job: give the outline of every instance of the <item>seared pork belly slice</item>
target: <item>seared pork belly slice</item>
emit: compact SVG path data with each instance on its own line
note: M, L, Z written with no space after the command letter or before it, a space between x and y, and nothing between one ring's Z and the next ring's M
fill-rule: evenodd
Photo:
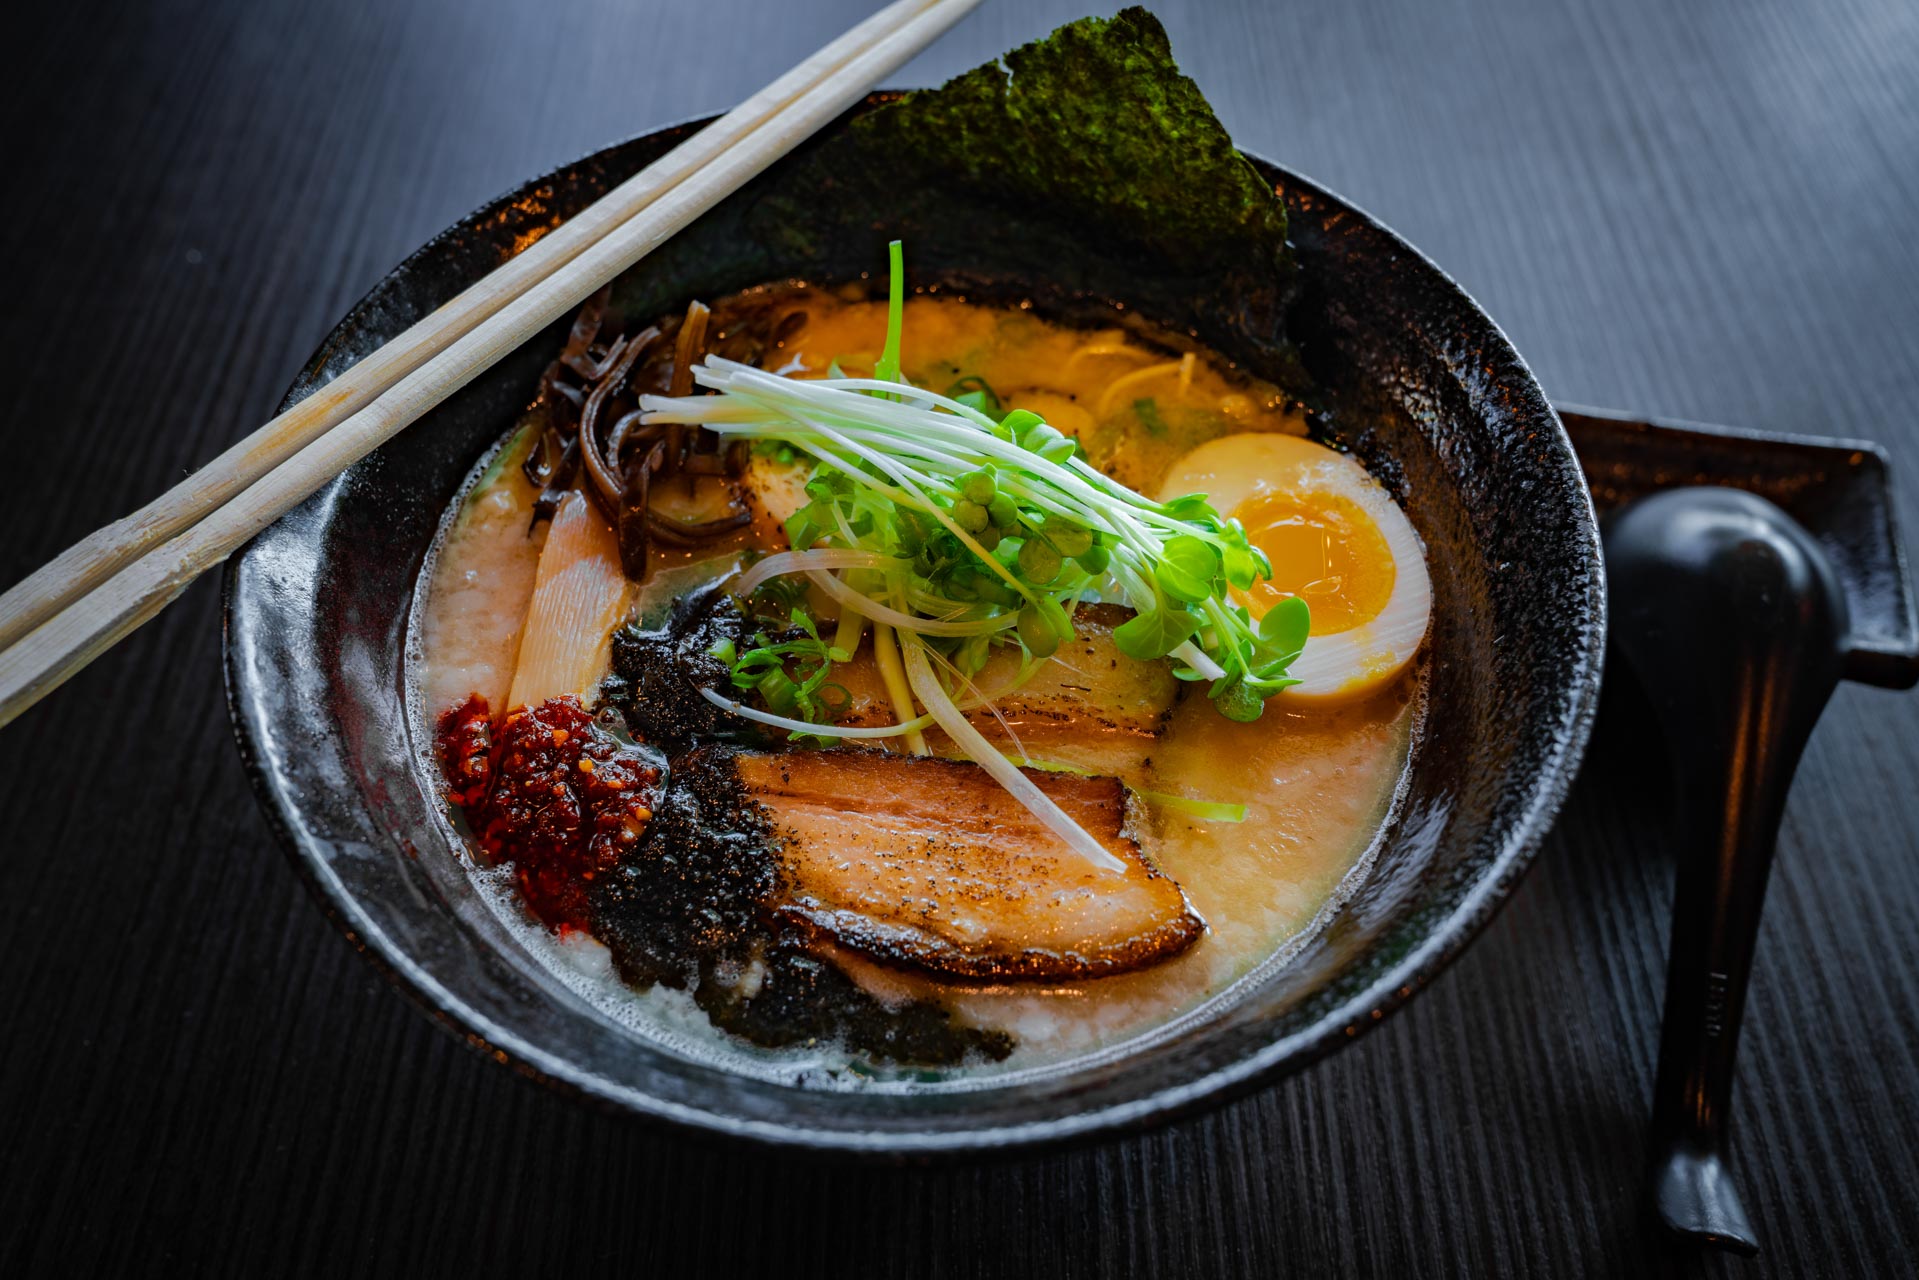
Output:
M772 907L775 919L877 960L965 980L1074 980L1136 969L1167 959L1193 944L1205 928L1178 885L1147 862L1128 829L1127 790L1118 780L1056 773L1031 774L1045 792L1125 864L1119 873L1090 866L976 764L868 750L738 752L731 758L745 792L765 813L776 844L780 882Z
M999 648L973 680L978 690L991 698L993 709L968 710L967 717L990 741L1010 755L1092 769L1104 773L1125 773L1138 768L1151 751L1179 694L1179 683L1166 662L1141 662L1122 654L1112 640L1112 630L1132 617L1134 612L1116 604L1082 606L1075 616L1076 637L1043 663L1026 683L1008 693L994 694L1017 679L1021 659L1015 648ZM862 648L855 662L836 669L834 678L848 690L851 702L840 722L850 726L892 723L896 718L868 646ZM950 741L934 729L926 733L938 752L950 750Z

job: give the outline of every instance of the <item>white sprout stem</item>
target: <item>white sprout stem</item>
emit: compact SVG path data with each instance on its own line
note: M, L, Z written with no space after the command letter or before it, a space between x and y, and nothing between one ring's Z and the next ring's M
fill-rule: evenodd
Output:
M817 737L868 740L882 739L915 734L935 723L934 717L925 714L912 720L885 726L863 727L844 727L795 719L763 711L727 698L710 687L700 687L699 692L707 701L739 717L773 727Z
M857 609L869 619L887 624L900 631L948 637L969 637L1005 630L1016 624L1016 615L1008 614L973 621L953 622L921 617L903 612L854 589L828 572L808 571L808 578L827 595L843 606Z
M876 552L853 548L821 548L812 550L780 552L763 558L746 570L733 586L733 593L738 596L748 595L769 579L794 573L845 568L891 568L903 566L903 561Z
M969 698L965 704L955 699L955 706L964 711L968 705L977 705L991 716L1012 745L1015 754L1012 759L1024 759L1025 746L992 699L987 697L973 680L962 672L956 664L937 650L929 648L925 651L930 660L938 664L938 669L950 673L956 690L965 689Z
M977 603L960 603L917 588L908 587L904 592L904 600L907 606L924 616L928 616L947 621L969 621L977 619L998 616L1000 610L995 606Z
M941 685L927 658L923 641L908 632L900 636L906 675L919 702L966 756L978 764L1073 850L1094 866L1111 872L1124 872L1124 864L1060 808L1051 798L970 724Z
M1189 638L1167 655L1184 662L1194 671L1204 678L1210 680L1216 680L1226 675L1227 671Z

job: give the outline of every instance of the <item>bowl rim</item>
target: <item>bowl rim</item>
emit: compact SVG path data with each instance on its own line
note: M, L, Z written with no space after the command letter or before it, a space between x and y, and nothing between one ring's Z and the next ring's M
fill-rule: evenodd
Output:
M234 638L246 615L239 601L240 568L269 529L226 561L222 585L222 662L229 717L244 768L270 829L321 910L361 955L434 1023L479 1053L597 1110L657 1123L690 1137L831 1156L922 1161L1033 1152L1156 1127L1239 1098L1317 1061L1381 1023L1432 982L1482 930L1517 887L1565 801L1591 734L1604 665L1607 603L1597 519L1568 436L1525 361L1492 317L1454 278L1371 213L1306 176L1251 152L1243 152L1265 179L1340 211L1348 225L1387 239L1403 259L1458 297L1466 314L1482 327L1488 353L1542 414L1584 511L1577 557L1568 561L1569 577L1584 586L1584 644L1570 657L1563 704L1550 749L1534 764L1532 792L1471 888L1427 936L1369 983L1305 1027L1211 1071L1115 1104L1062 1116L980 1128L913 1132L824 1129L744 1118L676 1103L606 1081L474 1009L435 977L373 919L328 866L319 841L301 821L299 800L255 740L247 717L248 677ZM333 352L341 330L376 301L395 276L431 259L445 243L553 179L637 143L699 128L718 116L705 115L663 125L599 147L509 188L448 225L396 264L346 310L303 365L280 406L284 409ZM893 90L871 93L854 112L899 96ZM340 481L337 477L306 500L320 501Z

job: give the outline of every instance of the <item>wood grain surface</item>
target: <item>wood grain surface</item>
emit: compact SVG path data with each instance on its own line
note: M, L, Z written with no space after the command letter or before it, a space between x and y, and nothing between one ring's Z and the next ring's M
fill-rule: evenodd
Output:
M1665 775L1620 686L1559 831L1493 928L1429 992L1349 1050L1250 1100L1155 1135L1022 1162L927 1171L819 1166L665 1138L553 1098L434 1029L358 959L307 899L257 813L229 735L220 683L217 585L209 581L0 737L0 1274L807 1274L939 1277L1381 1275L1911 1275L1919 1234L1919 698L1844 688L1812 741L1786 817L1742 1049L1735 1168L1766 1248L1753 1265L1673 1250L1641 1217L1638 1183L1673 873L1659 834ZM0 51L5 499L0 502L0 584L152 495L258 423L333 319L393 263L463 211L522 178L619 137L732 104L863 13L868 0L520 1L75 0L13 13ZM1907 529L1919 524L1919 8L1901 0L1620 0L1607 4L1160 0L1178 54L1242 142L1343 192L1405 233L1488 305L1556 398L1763 428L1873 437L1893 450ZM994 0L899 79L928 84L1080 13L1083 0Z

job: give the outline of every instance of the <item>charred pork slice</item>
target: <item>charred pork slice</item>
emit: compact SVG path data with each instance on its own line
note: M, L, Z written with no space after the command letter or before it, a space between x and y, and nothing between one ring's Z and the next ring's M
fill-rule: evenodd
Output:
M778 849L779 885L772 908L775 919L880 961L967 980L1076 980L1141 968L1171 957L1193 944L1205 928L1178 885L1147 862L1127 827L1127 791L1117 779L1034 772L1035 783L1125 864L1122 872L1101 870L1077 855L976 764L866 750L837 750L735 753L730 759L745 793L764 811Z

